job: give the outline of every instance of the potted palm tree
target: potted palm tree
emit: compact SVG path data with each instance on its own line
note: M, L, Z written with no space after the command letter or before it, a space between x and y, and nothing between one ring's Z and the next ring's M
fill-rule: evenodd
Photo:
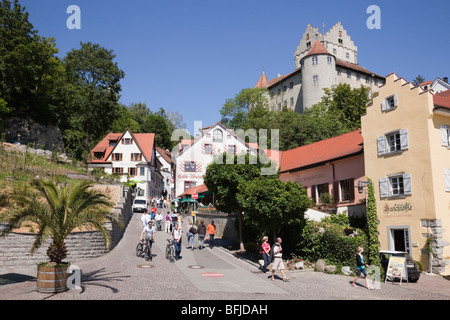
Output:
M19 227L25 221L35 223L37 232L29 254L32 254L43 245L46 239L53 238L47 252L49 260L38 265L37 284L37 290L41 292L59 292L67 290L67 269L71 263L62 261L67 257L67 249L64 242L68 235L77 228L96 229L101 233L105 242L105 246L109 247L109 239L107 231L103 223L108 219L118 222L109 215L112 204L106 196L100 192L95 190L91 181L85 181L72 186L57 184L51 181L35 180L31 183L36 192L28 196L20 195L16 197L18 208L11 209L11 215L9 221L11 226Z

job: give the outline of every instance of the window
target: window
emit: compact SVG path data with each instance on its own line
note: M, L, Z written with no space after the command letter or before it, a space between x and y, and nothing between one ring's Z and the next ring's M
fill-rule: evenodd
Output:
M335 48L333 48L333 54L336 55L337 53L337 49Z
M113 166L112 171L112 173L115 174L123 174L123 168L116 167L114 168Z
M387 155L392 153L401 152L407 150L409 146L408 143L408 129L403 129L401 130L393 131L377 138L378 155Z
M220 129L216 129L215 131L214 129L213 136L213 141L216 142L222 142L223 136L223 134L221 130Z
M234 155L236 154L236 146L234 145L228 145L228 147L227 152Z
M145 174L145 167L140 167L139 170L140 173L138 173L142 176L146 175Z
M287 86L285 85L284 84L283 89L284 92L287 91Z
M122 140L122 144L127 144L125 145L133 144L133 139L129 138L123 138Z
M185 181L184 184L184 191L186 191L192 187L196 186L196 182L192 181Z
M128 168L128 174L132 177L136 176L136 168Z
M335 199L339 199L340 202L350 202L354 201L354 193L355 189L354 184L354 179L346 179L338 182L339 186L338 185L337 191L339 191L339 193L334 195Z
M397 197L401 197L412 194L411 178L411 174L395 174L389 176L385 178L381 178L379 182L380 186L380 198L387 198L391 197L393 198Z
M450 125L440 125L440 129L441 143L442 146L447 146L445 147L450 148Z
M337 75L340 76L341 76L342 72L341 69L337 69Z
M205 144L204 149L204 153L207 154L212 154L212 145L210 144Z
M113 153L112 156L112 161L122 161L123 157L122 158L122 153Z
M313 201L313 203L317 203L316 204L320 203L320 198L324 193L328 193L329 191L329 185L326 183L322 184L316 185L311 186L311 194Z
M307 42L307 47L310 47L311 46L311 42Z
M351 71L347 71L347 78L351 78Z
M360 73L359 75L358 73L356 76L357 81L360 81L361 77Z
M341 44L343 44L343 40L342 39L338 39L338 43Z
M291 107L294 106L294 99L292 96L290 99L290 105Z
M293 85L294 86L292 81L291 83L290 81L289 88L292 89L293 89Z
M330 66L332 63L332 57L327 57L327 62Z
M319 84L318 81L318 75L314 75L313 78L313 85L316 86Z
M349 53L347 51L346 56L346 58L349 59Z
M183 171L188 172L195 172L196 170L196 163L194 162L185 162L185 170Z
M131 156L131 161L142 161L142 154L140 153L132 153Z
M318 63L318 58L319 57L316 56L312 57L312 63L313 65L317 65Z

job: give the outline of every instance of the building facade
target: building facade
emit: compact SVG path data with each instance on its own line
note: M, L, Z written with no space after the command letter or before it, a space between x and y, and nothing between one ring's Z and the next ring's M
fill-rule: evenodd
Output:
M373 99L373 103L362 117L362 133L364 140L364 148L366 176L372 180L374 185L379 224L378 229L381 249L404 251L409 252L414 259L420 261L426 270L430 270L426 251L427 239L431 239L431 247L433 251L432 272L445 275L450 274L450 114L450 90L435 94L431 91L426 91L420 86L415 86L393 73L386 77L386 84L379 89L379 95Z
M242 153L248 153L256 155L256 151L235 135L233 131L227 129L220 123L218 122L209 127L203 128L200 135L188 145L183 148L174 158L176 171L175 178L175 197L177 197L192 187L204 184L203 176L205 175L207 166L214 161L214 156L226 152L235 155Z
M357 192L358 181L365 180L363 141L360 129L342 135L293 149L283 152L279 178L283 181L294 181L299 183L307 189L307 194L313 201L313 206L334 213L345 213L350 216L359 217L365 215L365 194ZM323 194L329 194L330 203L323 203Z
M162 182L161 195L165 197L166 199L170 200L175 198L175 193L174 167L173 162L171 156L171 152L158 147L156 147L156 156L158 160L159 160L161 164L161 168L160 173L162 176Z
M103 138L91 151L92 159L88 163L88 169L98 168L109 174L120 175L120 182L134 181L136 184L137 195L149 198L157 196L161 196L164 184L163 177L161 174L161 163L156 156L154 141L155 133L140 133L134 134L128 129L123 133L110 133Z
M348 84L353 88L359 88L363 85L370 88L372 93L377 92L380 85L384 84L385 78L362 67L357 62L357 48L339 21L325 34L320 33L318 29L308 25L294 55L295 71L285 75L281 74L269 81L264 72L257 82L254 88L267 88L269 97L269 109L274 110L281 110L285 107L302 114L305 109L321 101L324 88L331 88L339 84Z

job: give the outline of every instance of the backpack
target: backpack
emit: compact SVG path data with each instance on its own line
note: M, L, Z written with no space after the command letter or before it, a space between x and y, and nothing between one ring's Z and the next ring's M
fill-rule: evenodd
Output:
M276 243L272 246L269 257L269 261L272 262L273 262L274 258L274 250Z
M192 226L189 230L189 232L193 234L193 235L197 234L197 229L193 227Z

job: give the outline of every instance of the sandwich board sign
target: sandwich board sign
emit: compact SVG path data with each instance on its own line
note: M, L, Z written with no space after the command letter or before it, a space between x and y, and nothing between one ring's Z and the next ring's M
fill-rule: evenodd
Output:
M388 267L387 268L385 282L389 279L389 280L393 280L396 278L400 278L400 285L403 278L406 278L408 283L407 269L406 266L406 257L390 256L389 261Z

